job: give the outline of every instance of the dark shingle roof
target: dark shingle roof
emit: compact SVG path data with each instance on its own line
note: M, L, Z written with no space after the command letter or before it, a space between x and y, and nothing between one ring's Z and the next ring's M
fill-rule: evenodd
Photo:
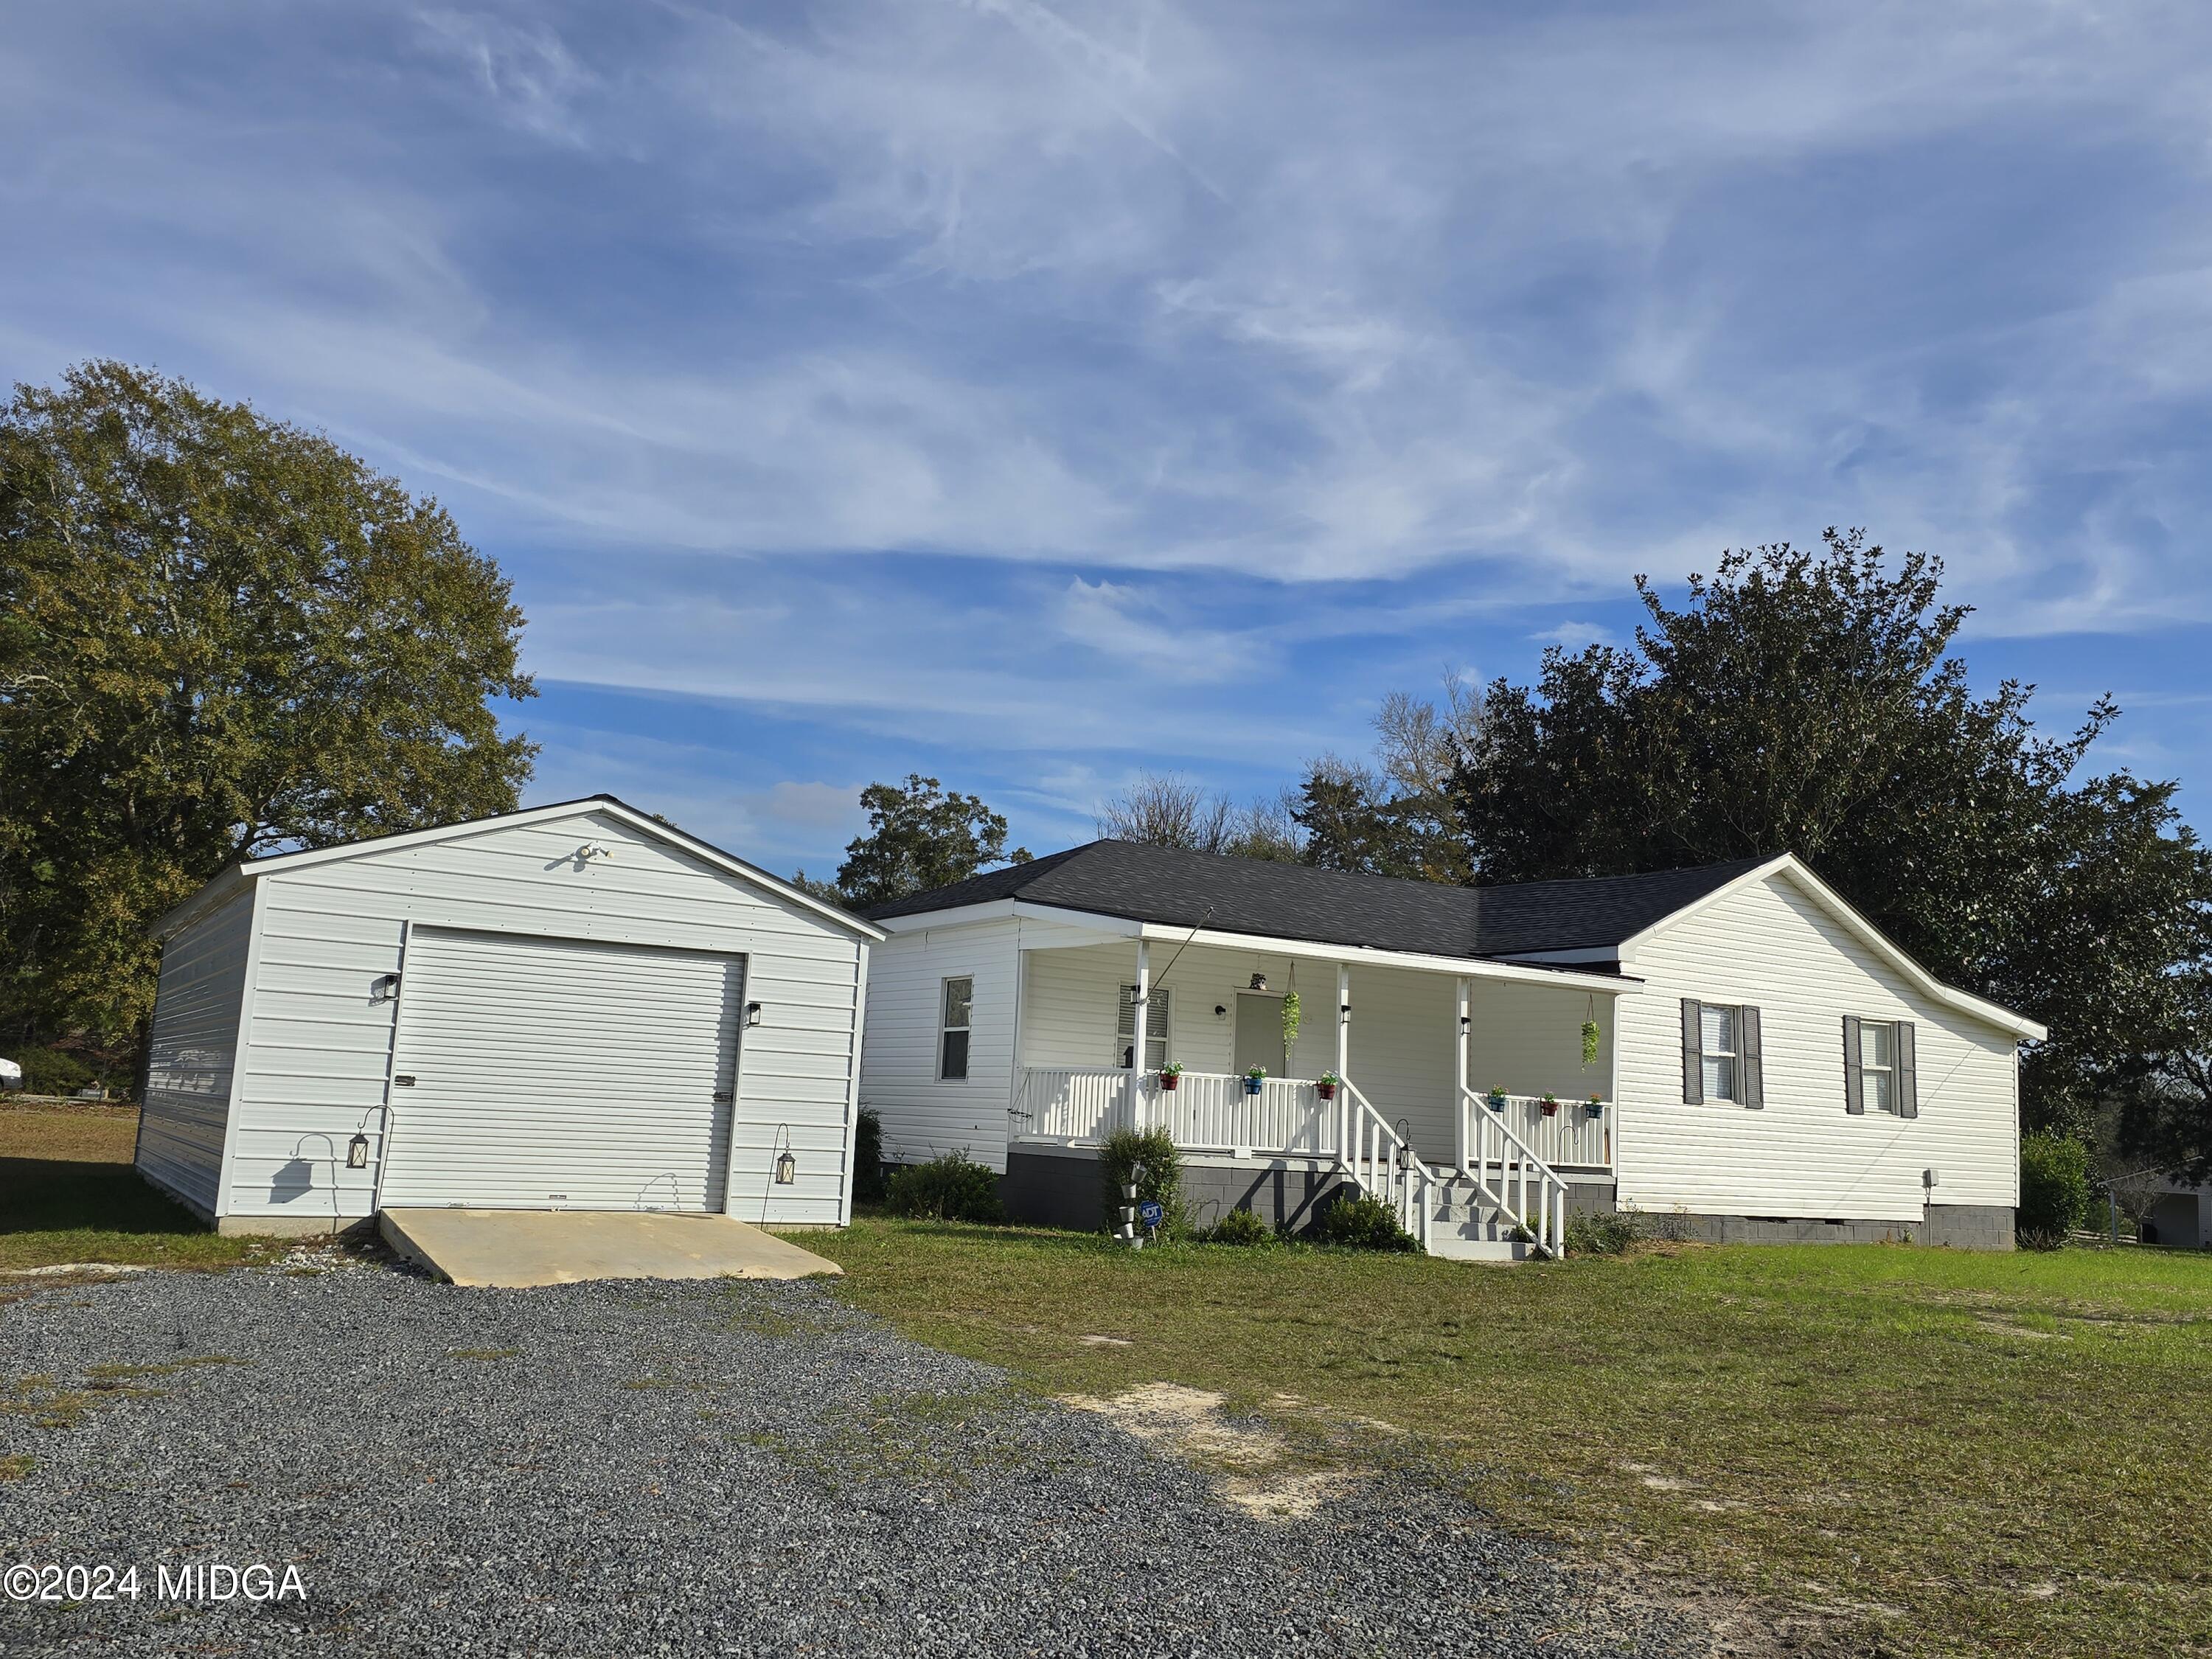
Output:
M1468 888L1362 875L1105 839L862 911L873 921L1009 898L1149 922L1233 932L1437 955L1487 957L1614 945L1766 860L1753 859L1689 869L1629 876Z

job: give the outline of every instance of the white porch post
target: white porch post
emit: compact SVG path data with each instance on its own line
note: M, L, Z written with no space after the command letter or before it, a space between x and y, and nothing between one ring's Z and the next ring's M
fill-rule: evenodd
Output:
M1620 1086L1621 1034L1620 1016L1620 999L1617 994L1612 1000L1609 1010L1611 1028L1607 1036L1608 1051L1607 1107L1607 1120L1601 1143L1608 1169L1613 1165L1620 1121Z
M1347 963L1337 963L1337 1024L1335 1070L1340 1081L1337 1106L1337 1144L1340 1155L1349 1164L1352 1160L1351 1133L1352 1114L1349 1083L1349 1024L1351 1014L1350 970Z
M1125 1082L1127 1107L1126 1118L1133 1129L1142 1131L1140 1079L1146 1056L1149 992L1149 944L1140 938L1137 942L1135 991L1133 1004L1131 1065Z
M1467 1171L1469 1159L1467 1117L1471 1013L1471 980L1462 975L1456 981L1457 1022L1455 1040L1455 1090L1452 1105L1455 1168Z

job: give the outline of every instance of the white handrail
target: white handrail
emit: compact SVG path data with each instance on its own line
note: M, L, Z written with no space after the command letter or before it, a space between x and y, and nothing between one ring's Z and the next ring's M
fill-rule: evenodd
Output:
M1355 1182L1365 1191L1395 1207L1400 1225L1417 1238L1425 1253L1431 1248L1436 1180L1433 1171L1414 1152L1410 1143L1371 1104L1347 1077L1339 1082L1346 1107L1339 1157Z
M1549 1255L1563 1255L1568 1184L1503 1117L1489 1109L1486 1098L1470 1089L1462 1089L1461 1107L1466 1128L1463 1142L1470 1152L1460 1172L1474 1184L1484 1200L1498 1208L1507 1209L1525 1226L1528 1217L1528 1187L1532 1170L1538 1177L1538 1209L1535 1220L1535 1243ZM1491 1188L1486 1170L1493 1161L1499 1169L1498 1188ZM1493 1134L1500 1143L1495 1158L1491 1154L1488 1144ZM1518 1201L1508 1199L1517 1177Z

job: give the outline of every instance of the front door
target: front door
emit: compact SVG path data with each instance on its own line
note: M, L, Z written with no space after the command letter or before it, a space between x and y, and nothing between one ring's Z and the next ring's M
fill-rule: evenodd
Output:
M1286 1057L1282 1030L1282 1000L1276 996L1240 992L1237 997L1234 1036L1234 1066L1240 1074L1255 1065L1265 1067L1267 1076L1277 1079L1286 1074Z

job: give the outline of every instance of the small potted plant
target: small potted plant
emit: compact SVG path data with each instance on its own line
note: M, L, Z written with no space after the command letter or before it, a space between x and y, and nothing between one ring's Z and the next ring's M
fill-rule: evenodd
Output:
M1329 1101L1334 1098L1340 1080L1334 1072L1325 1071L1316 1080L1315 1087L1318 1098L1323 1101Z
M1502 1086L1494 1086L1487 1092L1486 1102L1491 1110L1497 1113L1504 1113L1507 1102L1507 1092Z
M1604 1110L1604 1103L1600 1095L1594 1093L1588 1097L1586 1105L1589 1115L1593 1120L1601 1119Z
M1243 1091L1249 1096L1257 1096L1261 1093L1264 1080L1267 1074L1265 1066L1255 1065L1247 1070L1243 1076Z
M1159 1085L1163 1091L1172 1091L1177 1090L1180 1077L1185 1068L1181 1061L1170 1061L1160 1068L1158 1074Z
M1559 1103L1554 1094L1547 1091L1540 1098L1540 1103L1544 1115L1549 1117L1556 1115L1559 1109Z

